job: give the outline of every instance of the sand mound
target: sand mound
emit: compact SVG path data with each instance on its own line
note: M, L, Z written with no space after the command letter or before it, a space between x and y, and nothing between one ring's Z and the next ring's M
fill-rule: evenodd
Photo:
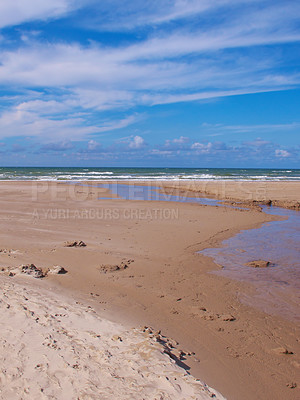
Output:
M55 266L47 270L46 274L56 274L60 275L65 274L68 272L64 267L59 266Z
M272 265L269 261L261 260L254 260L256 261L252 261L245 264L247 266L254 268L266 268L271 266Z
M7 400L14 399L87 399L108 400L115 399L130 400L139 399L175 400L209 399L213 397L217 399L224 399L221 395L186 373L183 369L177 366L164 351L161 345L139 330L129 330L119 325L100 318L90 307L85 307L51 292L33 286L25 285L2 276L1 281L2 291L0 297L1 318L0 323L0 340L1 346L0 361L2 368L0 375L0 397Z
M54 266L50 268L45 269L37 267L33 264L29 264L27 265L23 265L15 267L2 267L0 272L6 274L7 274L11 277L24 274L39 279L47 277L48 274L65 274L68 272L64 267L58 266Z

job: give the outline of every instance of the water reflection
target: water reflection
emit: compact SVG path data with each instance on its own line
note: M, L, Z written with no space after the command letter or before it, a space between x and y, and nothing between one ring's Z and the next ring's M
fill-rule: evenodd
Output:
M270 222L257 229L245 230L223 242L221 248L204 249L201 253L214 258L217 263L223 266L223 269L214 273L238 280L248 282L255 286L257 292L252 296L241 295L242 300L267 312L280 315L289 319L300 321L300 314L299 310L300 296L300 212L274 207L263 207L263 211L270 214L284 216L287 220ZM270 261L273 266L266 268L255 268L244 265L247 263L259 259Z

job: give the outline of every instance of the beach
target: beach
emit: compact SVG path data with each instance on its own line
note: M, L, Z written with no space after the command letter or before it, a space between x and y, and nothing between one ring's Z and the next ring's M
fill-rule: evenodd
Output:
M0 400L296 400L300 399L300 95L300 2L293 0L270 1L190 0L157 1L91 0L31 0L10 2L2 0L0 4L0 286Z
M298 181L290 182L292 181L237 181L197 181L193 180L188 182L178 182L171 184L166 182L165 187L174 190L187 192L195 195L199 194L203 196L211 197L232 202L240 201L248 205L265 204L298 210L300 209L300 186Z
M109 370L103 384L110 387L113 393L103 392L103 398L166 398L178 399L207 398L216 390L218 398L254 400L263 399L296 399L299 394L300 349L298 321L279 315L264 312L260 305L254 306L241 301L242 296L251 297L255 290L254 285L211 273L223 269L210 258L198 252L204 249L220 246L223 241L243 230L258 228L264 223L285 218L266 214L259 209L261 204L271 204L295 210L299 209L300 187L299 182L171 182L161 182L157 192L184 197L212 198L226 201L211 205L186 202L140 200L140 181L134 189L135 200L128 200L95 182L81 183L33 181L1 182L0 234L1 248L0 254L1 282L3 289L1 305L9 323L2 327L2 341L15 332L17 341L10 340L11 358L2 357L2 365L13 362L20 347L31 353L37 340L30 341L26 335L18 336L18 329L28 324L28 332L39 325L25 309L22 294L36 305L27 308L40 316L47 314L66 314L72 316L68 321L61 317L62 323L49 319L34 334L46 335L50 329L65 329L68 333L74 320L76 328L72 335L78 346L78 361L83 355L86 347L91 346L83 364L90 364L89 369L59 367L65 375L59 377L56 389L50 374L41 371L41 381L45 386L45 398L73 395L73 389L80 398L98 398L100 392L77 394L91 380L96 387L103 387L97 377L91 377L95 368L105 369L110 360L93 360L94 337L90 340L83 321L88 317L89 329L95 333L102 331L104 338L99 351L113 351L115 364L111 368L118 368L119 384L109 385L116 379ZM26 398L42 398L28 388L33 365L45 365L35 358L26 354L22 366L14 366L22 376L22 367L27 379L19 378L15 393ZM131 352L133 344L140 343L143 337L155 350L151 359L140 360L142 351ZM63 340L64 346L58 350L51 347L53 357L47 353L49 370L57 357L68 359L72 345ZM9 384L13 394L15 372L1 372L1 389L3 398L10 398L3 388ZM125 379L122 365L129 360L133 373ZM178 376L179 385L165 385L166 376ZM41 278L35 280L36 270L29 268L32 264L41 271ZM136 392L129 394L128 389L134 380ZM167 340L174 344L167 349L160 343ZM140 370L147 371L150 377L141 377ZM73 355L69 365L78 365ZM64 381L68 381L66 392L62 390ZM139 394L139 389L148 385L143 394ZM194 379L207 383L207 387ZM41 344L37 353L44 350ZM117 338L124 336L124 343Z
M2 319L1 324L1 398L6 399L67 399L111 399L112 397L120 399L138 399L142 398L165 399L180 398L205 400L213 397L220 400L225 399L218 393L186 373L167 356L168 344L163 343L163 338L160 334L150 335L148 330L127 329L117 324L98 317L95 310L90 306L86 307L73 299L67 298L62 294L58 295L40 286L35 287L25 278L21 280L2 279L2 291L0 302Z

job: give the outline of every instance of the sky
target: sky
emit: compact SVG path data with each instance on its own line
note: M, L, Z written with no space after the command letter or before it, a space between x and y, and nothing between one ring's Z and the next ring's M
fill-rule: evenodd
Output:
M0 166L116 166L175 167L300 168L300 0L150 0L0 0Z

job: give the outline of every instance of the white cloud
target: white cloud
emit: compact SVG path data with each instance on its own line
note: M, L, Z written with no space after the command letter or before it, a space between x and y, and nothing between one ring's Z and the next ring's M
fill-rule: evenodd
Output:
M114 30L127 29L132 29L139 26L146 25L157 25L170 22L170 21L198 14L216 6L216 3L226 2L226 0L221 1L210 0L212 1L204 0L178 0L172 1L166 0L163 2L157 0L153 0L150 2L145 2L144 0L126 1L113 1L118 7L114 7L114 13L105 17L109 20L109 24L105 21L99 21L102 28L109 30L114 29ZM110 4L113 0L109 0Z
M127 110L138 105L170 104L180 102L192 102L222 97L289 89L300 84L300 74L281 71L275 48L269 51L267 45L300 41L300 34L295 24L300 14L300 5L291 6L292 2L264 2L264 8L258 0L172 0L147 2L140 0L131 1L103 0L100 5L96 0L17 0L13 2L4 1L0 3L0 27L30 21L67 16L69 12L93 4L95 13L100 13L106 21L114 20L120 28L156 24L157 30L146 31L145 36L133 44L122 44L105 46L99 42L84 46L74 43L43 42L39 35L23 36L26 43L20 43L16 49L7 47L0 52L0 85L11 90L17 88L42 90L46 88L51 95L42 94L39 99L32 93L16 101L11 98L15 106L0 116L1 137L17 134L24 135L43 136L59 135L81 137L93 133L110 131L126 127L137 120L137 116L115 119L106 117L99 127L88 122L92 113L115 109ZM218 17L222 14L223 18L214 18L214 24L187 23L188 19L194 20L195 14L205 22L207 15ZM175 28L171 22L178 19L182 20L182 29ZM172 145L184 146L184 139L174 139ZM252 127L240 126L231 129L243 132ZM259 45L265 45L263 53L256 50ZM251 46L251 54L247 56L247 48ZM239 51L240 47L244 48L243 57ZM59 118L59 114L64 114L64 118Z
M293 123L279 124L271 124L247 125L225 126L220 126L220 129L224 129L229 130L240 132L263 131L288 131L298 129L300 128L300 123L292 122Z
M98 88L93 88L95 89L80 87L76 87L68 94L68 98L67 102L70 107L81 107L84 109L92 109L102 111L112 109L127 109L135 104L134 94L132 92L125 90L115 90L112 88L109 90L102 90Z
M105 125L98 127L98 132L105 132L112 131L118 129L124 128L130 125L135 123L139 118L137 115L133 115L117 121L116 120L110 121L105 124Z
M164 24L168 24L173 21L185 19L193 19L209 12L213 12L219 7L231 6L235 3L239 6L261 2L261 0L170 0L153 0L146 2L143 0L101 0L102 7L100 13L96 11L92 25L93 29L115 30L117 31L142 27L152 26L159 27ZM89 29L92 27L89 24Z
M266 32L253 33L253 32L248 33L241 25L236 28L229 28L224 31L223 29L219 31L209 32L176 33L165 37L151 39L144 43L131 46L126 50L128 58L139 59L149 59L157 57L164 58L178 57L185 54L210 53L213 51L225 49L232 49L240 47L246 47L284 43L300 41L300 34L297 32L284 32L273 34Z
M269 6L259 12L255 7L247 12L241 12L240 2L235 2L230 18L225 18L225 22L203 28L199 27L183 30L159 32L153 37L149 36L133 45L121 45L117 47L106 47L94 44L85 47L74 43L42 43L34 39L14 50L3 50L0 54L0 84L11 87L36 88L57 88L64 89L69 92L65 94L70 106L89 108L102 111L113 108L129 108L141 103L148 105L195 101L221 97L278 90L284 90L300 83L300 74L280 73L274 71L279 62L275 55L266 48L263 57L246 56L240 57L232 49L229 53L223 50L277 43L300 41L299 31L292 24L299 16L300 5L294 8L292 13L287 6ZM167 1L162 8L161 2L155 1L151 7L153 11L152 17L157 20L179 18L208 9L233 4L230 0L210 1L178 0L174 2ZM38 0L28 0L27 15L34 12L41 17L45 14L50 16L84 4L80 1L55 0L51 2ZM130 10L140 10L141 15L150 16L143 2L126 3L130 9L127 14L124 4L118 1L111 4L106 2L100 9L105 5L117 11L123 10L121 14L130 15ZM6 21L16 5L15 15L24 15L24 1L18 0L14 7L9 5L1 6ZM188 58L189 54L196 56L192 63ZM261 19L261 12L266 16Z
M205 154L210 153L213 147L213 145L210 141L209 143L204 143L196 142L191 145L191 149L196 151L198 155L199 154Z
M190 139L189 138L184 136L180 136L179 138L169 139L166 140L164 146L165 148L175 150L180 150L186 148Z
M190 94L174 94L176 95L166 93L162 95L157 95L155 94L143 99L153 105L166 104L178 103L183 102L192 102L212 99L225 97L232 96L236 96L248 94L264 93L269 92L275 91L286 90L286 88L266 88L258 88L260 87L253 88L248 88L232 90L217 90L198 92Z
M291 156L291 155L288 151L281 149L276 149L275 152L275 156L281 158L286 158Z
M257 74L263 74L256 62L246 59L242 65L236 60L234 54L228 64L228 55L224 59L224 66L221 54L217 63L214 57L193 63L175 60L169 61L158 59L142 63L138 61L142 49L147 46L147 42L137 46L118 49L104 49L95 46L83 48L77 45L42 45L34 42L31 47L25 47L15 51L3 51L0 55L0 84L12 87L16 86L26 88L55 88L66 89L55 98L61 97L71 107L91 108L101 111L113 108L129 108L139 104L149 105L196 101L214 98L253 93L257 93L285 89L294 85L296 81L300 82L300 75L286 77L283 84L264 79L263 82L257 79ZM164 46L160 51L164 55L167 50ZM181 55L186 54L183 49Z
M178 138L176 138L172 140L173 143L178 144L183 144L188 142L189 140L189 138L187 137L181 136Z
M102 145L98 142L94 140L90 140L88 143L88 150L90 151L94 151L100 148L101 146Z
M134 149L139 149L145 146L145 142L143 138L142 137L137 135L136 137L135 135L129 143L129 148Z
M258 147L265 146L265 145L269 145L271 143L268 141L264 140L260 138L256 138L258 139L244 143L247 145Z
M36 20L43 20L60 16L71 10L71 9L75 7L75 0L17 0L11 1L3 0L0 3L0 28L7 27L5 26L15 25L29 21Z
M252 133L282 132L292 132L300 129L300 123L294 122L283 124L264 124L242 125L233 125L215 124L211 124L203 123L202 127L204 131L208 132L208 136L212 136L227 135L228 132L233 133L239 133L243 134ZM251 142L246 143L255 146L262 145L270 143L259 138L257 139Z
M174 152L169 150L163 150L155 149L151 149L149 152L150 155L161 156L173 156L174 154Z
M20 111L37 113L40 115L53 115L66 112L70 108L65 103L53 100L46 101L40 100L31 100L29 101L20 103L20 104L16 106L16 110Z
M25 104L20 108L16 107L4 112L0 116L0 138L13 137L15 136L36 137L41 141L46 142L57 140L63 141L68 140L81 140L93 134L107 132L123 128L135 122L139 118L135 115L119 120L115 120L104 122L100 125L91 124L87 124L86 118L77 116L65 116L60 119L56 119L43 115L45 111L43 107L41 114L31 111L27 111ZM38 109L41 104L38 102Z
M67 118L59 120L51 119L46 117L42 117L34 113L21 110L12 109L14 110L7 111L0 115L0 137L2 138L18 136L28 137L26 136L38 137L41 141L58 140L67 140L65 139L79 140L90 134L97 133L98 129L96 126L84 126L84 120L81 118Z
M74 147L72 143L68 141L62 141L64 142L52 143L54 142L48 143L42 146L42 150L45 151L52 151L56 152L65 151L73 148Z

